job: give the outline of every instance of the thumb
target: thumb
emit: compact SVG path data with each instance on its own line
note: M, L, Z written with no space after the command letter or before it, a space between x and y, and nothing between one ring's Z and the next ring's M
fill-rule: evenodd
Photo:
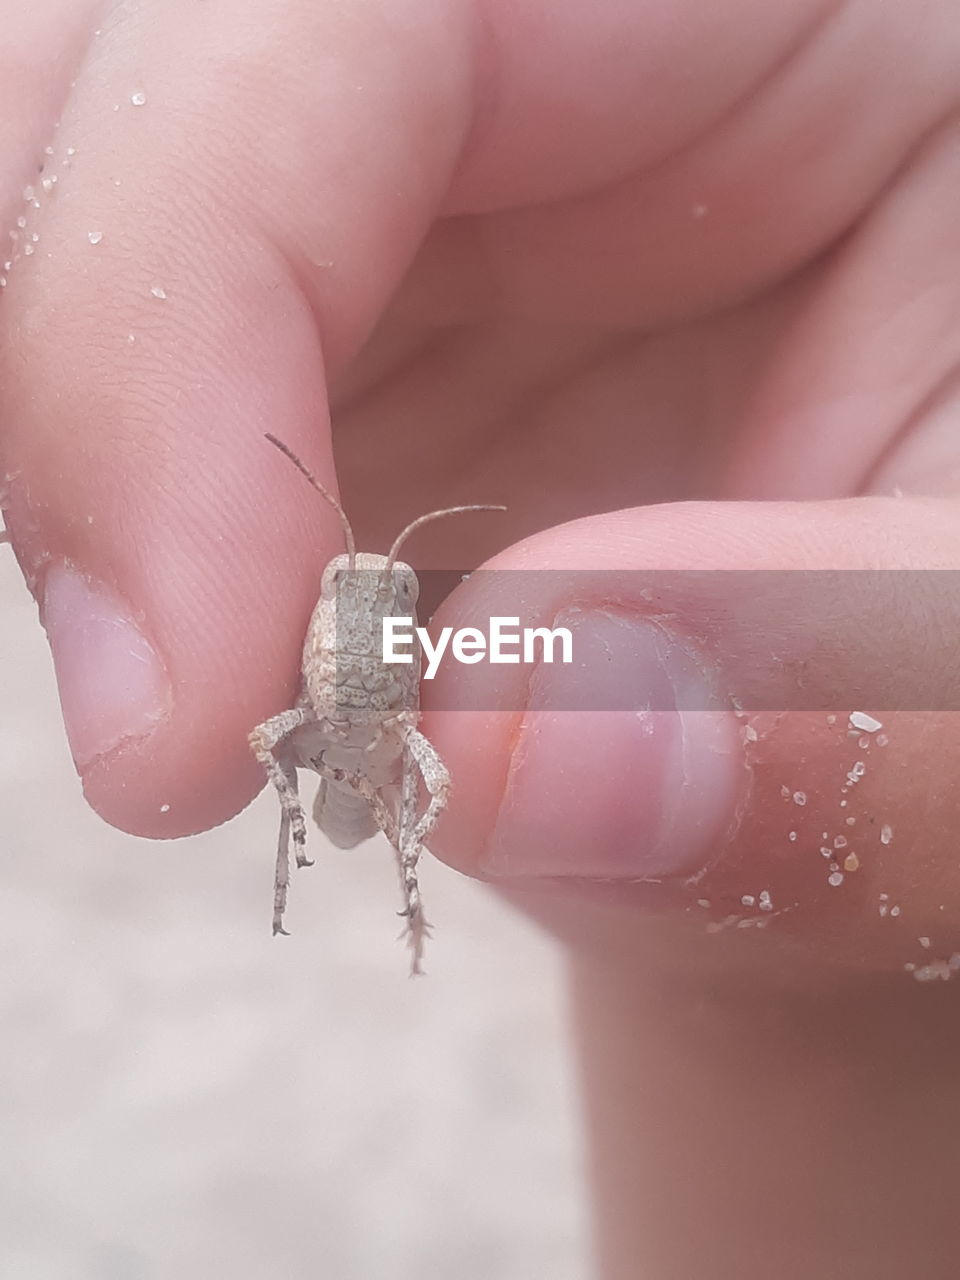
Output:
M677 921L694 938L725 937L712 951L738 961L759 944L788 963L799 947L815 962L937 975L960 963L960 875L954 851L960 804L954 779L960 734L960 673L954 656L960 601L957 548L960 525L956 504L930 499L866 498L824 503L687 504L618 512L555 528L499 556L454 594L437 619L438 626L484 625L490 615L521 616L524 626L568 624L574 641L572 665L446 667L428 691L425 729L449 765L455 789L437 851L459 868L506 888L579 942L605 948L637 939L636 909Z

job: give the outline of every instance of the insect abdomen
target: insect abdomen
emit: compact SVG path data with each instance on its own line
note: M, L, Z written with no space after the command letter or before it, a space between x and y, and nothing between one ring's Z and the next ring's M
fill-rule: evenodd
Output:
M316 824L336 848L351 849L376 835L380 831L371 809L366 800L351 789L341 788L326 779L321 779L314 803L313 814Z

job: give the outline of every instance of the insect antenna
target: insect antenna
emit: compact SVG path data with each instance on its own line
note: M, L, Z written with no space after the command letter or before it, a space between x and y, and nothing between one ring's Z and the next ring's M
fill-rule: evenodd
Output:
M270 433L265 433L265 438L287 457L320 495L333 509L337 513L344 531L348 556L348 568L353 571L356 561L356 547L353 531L345 512L340 504L333 496L313 475L299 458L285 443Z
M502 505L481 504L457 506L428 513L412 521L399 535L394 542L389 552L383 571L384 576L388 575L392 569L401 548L406 539L414 532L422 526L440 518L461 513L485 511L507 511L506 507Z

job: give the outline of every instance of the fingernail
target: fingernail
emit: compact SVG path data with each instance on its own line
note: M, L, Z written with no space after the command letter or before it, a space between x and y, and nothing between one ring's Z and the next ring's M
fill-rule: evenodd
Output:
M71 752L80 774L91 762L129 741L143 737L165 718L172 706L172 688L163 664L124 603L67 565L53 565L47 571L44 584L41 616L53 655L62 711Z
M570 609L554 623L571 629L573 662L570 666L541 664L534 672L498 818L482 869L492 876L557 876L636 879L689 877L705 867L719 836L732 821L745 771L736 717L720 707L708 662L687 644L654 623L624 611Z

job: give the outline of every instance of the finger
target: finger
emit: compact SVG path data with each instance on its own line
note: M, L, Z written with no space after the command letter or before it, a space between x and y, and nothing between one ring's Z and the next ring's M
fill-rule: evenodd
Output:
M598 39L622 44L634 85L633 94L609 92L620 83L617 75L571 89L565 69L543 100L549 110L556 94L567 93L571 120L556 112L555 128L536 132L537 151L521 121L542 119L524 97L510 123L515 139L503 149L526 169L525 199L510 200L482 224L482 250L491 276L513 314L547 320L566 309L609 326L658 327L735 304L784 278L834 245L897 178L928 134L953 117L958 78L949 9L930 12L925 27L904 24L902 11L828 6L786 10L787 25L777 34L767 25L773 12L746 8L724 30L728 12L672 7L659 23L644 6L634 6L620 33L601 27ZM541 207L535 193L545 188L545 166L560 152L574 158L561 191L581 196ZM606 161L605 181L581 184L580 146ZM608 129L597 137L589 126L599 103ZM541 64L540 39L526 61L554 75L552 63ZM738 43L757 21L757 30L736 53L725 44L732 33ZM441 244L432 267L440 275L447 255ZM690 78L688 86L663 81L676 73ZM588 52L574 62L598 70ZM452 206L458 212L478 207L460 200ZM458 228L465 239L477 230L469 223ZM581 21L593 23L594 11L582 10ZM734 91L721 101L718 87Z
M960 292L944 264L955 260L960 249L960 230L949 209L960 178L960 162L952 122L933 131L833 261L781 339L743 423L723 496L777 498L831 497L866 491L958 492L960 453L948 422L955 419L960 348Z
M73 79L95 29L93 0L44 0L29 6L7 5L3 17L3 74L0 78L0 216L3 228L0 263L9 259L9 229L15 229L17 218L32 201L27 189L39 186L38 175L48 157L44 149L52 143L67 85Z
M310 6L232 9L228 22L217 5L118 11L103 27L57 132L49 170L59 181L30 212L9 277L2 317L4 454L10 527L51 640L70 743L90 802L110 821L141 834L178 835L223 818L245 803L261 780L245 741L251 728L295 695L300 646L323 564L341 545L337 519L263 437L268 430L287 441L334 490L323 371L357 343L405 264L450 171L462 126L457 101L459 27L408 5L405 18L355 9L332 24ZM409 75L410 59L425 54L431 75Z
M572 627L574 665L446 667L426 691L425 729L450 767L455 791L437 850L460 869L522 894L550 888L553 919L580 941L610 947L619 932L627 947L637 943L636 907L682 922L695 941L685 949L689 963L703 962L698 946L722 932L737 963L758 935L804 949L813 961L876 970L922 969L960 953L960 880L953 841L960 805L953 777L960 730L960 693L952 639L960 616L956 505L932 499L867 499L823 504L688 505L627 511L577 522L540 535L492 561L444 606L436 626L483 625L483 618L524 613L528 625ZM652 579L638 569L680 570Z
M627 0L609 0L588 10L578 3L545 4L543 0L526 0L519 4L486 3L479 7L480 39L477 47L480 106L446 208L458 213L559 201L562 197L605 186L636 171L648 169L686 147L751 98L773 70L805 53L824 23L825 7L810 0L789 0L775 14L755 0L737 0L721 12L692 0L664 9Z

